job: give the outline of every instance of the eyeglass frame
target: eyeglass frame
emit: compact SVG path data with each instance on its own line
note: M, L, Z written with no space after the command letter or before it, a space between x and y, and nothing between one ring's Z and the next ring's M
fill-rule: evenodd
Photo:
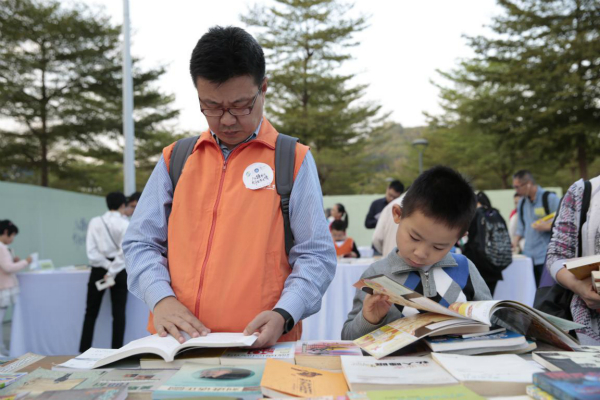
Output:
M258 91L249 107L243 107L221 108L209 108L203 109L201 106L201 113L207 117L222 117L226 111L231 115L235 117L244 116L250 115L254 108L256 101L258 97L262 92L262 83L260 88L259 87ZM248 110L248 112L244 114L233 114L230 110ZM207 115L204 111L221 111L220 115Z
M524 182L518 185L513 185L513 187L515 190L519 190L522 187L531 183L531 181L528 181Z

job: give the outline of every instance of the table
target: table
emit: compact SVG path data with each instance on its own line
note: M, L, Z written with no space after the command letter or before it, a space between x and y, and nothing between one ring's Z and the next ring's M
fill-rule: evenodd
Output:
M536 290L536 285L533 270L533 263L531 258L520 255L514 255L512 263L502 272L503 280L498 282L495 290L494 297L495 300L514 300L533 307Z
M17 273L21 291L13 313L10 356L15 357L27 352L32 352L45 355L79 354L79 346L86 304L87 286L90 270L64 270L59 269L50 271ZM146 304L129 293L126 311L126 326L124 343L147 336L146 328L149 310ZM110 348L112 337L112 317L110 303L110 294L106 293L103 297L101 309L97 319L94 334L93 347Z

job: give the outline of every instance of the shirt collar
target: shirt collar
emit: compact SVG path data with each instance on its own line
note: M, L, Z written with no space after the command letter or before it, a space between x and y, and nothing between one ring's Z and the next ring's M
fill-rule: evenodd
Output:
M404 259L397 254L398 249L394 247L394 250L387 255L388 262L391 267L391 273L396 274L410 272L417 272L422 271L422 269L409 266L404 260ZM459 266L455 260L449 252L439 261L431 266L429 270L433 269L435 267L454 267Z
M262 125L263 119L262 117L258 126L254 132L242 142L235 146L237 147L239 144L246 143L254 139L258 136L258 132L259 132ZM220 148L230 150L225 144L221 143L221 142L214 132L211 130L210 132L212 136L213 137Z

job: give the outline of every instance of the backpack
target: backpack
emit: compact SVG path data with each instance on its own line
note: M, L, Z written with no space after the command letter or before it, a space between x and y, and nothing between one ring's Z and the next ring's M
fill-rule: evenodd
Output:
M512 261L512 249L510 237L506 223L498 211L492 208L484 211L479 222L482 226L484 235L483 247L483 251L489 261L501 271L510 265Z
M542 196L542 200L543 206L545 212L545 216L550 214L549 203L548 199L551 193L552 194L556 194L555 192L549 191L545 191ZM520 203L519 212L519 216L522 224L525 226L524 217L524 210L525 198L523 198Z
M275 176L277 193L281 196L281 208L283 217L285 238L285 247L287 256L294 244L294 239L290 224L289 213L289 202L294 180L295 152L296 145L298 138L293 137L279 133L277 139L275 153ZM191 154L199 137L195 136L182 139L177 141L173 148L169 164L169 174L173 188L173 198L175 195L175 189L179 179L183 171L184 166L188 158Z

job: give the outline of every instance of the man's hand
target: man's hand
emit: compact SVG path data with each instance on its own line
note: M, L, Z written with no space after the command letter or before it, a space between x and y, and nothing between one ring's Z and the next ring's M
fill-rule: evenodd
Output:
M274 345L283 333L285 321L282 315L274 311L264 311L259 314L248 324L243 333L247 336L256 332L260 333L252 348L262 348Z
M392 304L389 300L388 296L381 294L377 294L371 295L367 294L363 302L363 308L362 312L364 317L366 321L374 325L379 324L387 314Z
M193 338L201 336L205 336L211 331L206 327L181 303L174 297L170 296L163 299L157 303L154 309L154 326L159 336L164 337L170 334L181 343L185 343L185 337L181 334L181 330Z
M579 283L576 287L575 293L579 295L583 301L584 301L588 308L595 310L600 309L600 295L595 290L592 285L591 277L586 278L586 279L579 281Z

